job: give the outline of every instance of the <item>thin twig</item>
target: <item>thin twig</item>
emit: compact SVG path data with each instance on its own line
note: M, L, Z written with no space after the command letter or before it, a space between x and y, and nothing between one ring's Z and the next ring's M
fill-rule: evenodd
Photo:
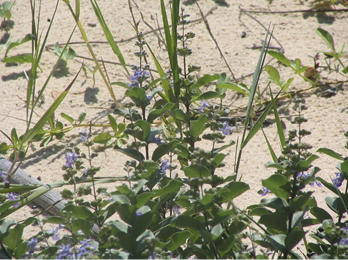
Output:
M199 9L202 19L204 22L208 32L215 44L220 53L220 54L229 70L232 76L234 81L236 81L236 78L233 72L224 55L222 51L219 46L217 41L213 35L209 25L208 21L204 15L201 9L199 3L198 5L198 1L195 1L196 4Z
M280 11L275 11L257 10L249 10L241 9L241 11L249 13L255 13L272 14L278 14L297 13L311 13L316 12L320 13L325 12L348 12L348 9L346 8L344 9L312 9L298 10Z

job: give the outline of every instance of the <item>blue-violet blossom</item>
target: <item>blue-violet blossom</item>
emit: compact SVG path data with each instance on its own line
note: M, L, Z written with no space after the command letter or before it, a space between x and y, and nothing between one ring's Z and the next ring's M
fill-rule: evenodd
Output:
M162 172L166 172L169 168L169 166L168 159L167 159L163 161L162 160L160 167L160 171Z
M204 112L204 108L205 108L209 107L209 103L206 101L204 101L200 107L198 109L198 113L203 113Z
M263 196L267 195L270 191L268 188L264 187L261 189L261 196Z
M18 201L19 199L18 195L14 194L16 193L10 192L12 193L8 193L7 196L8 200L11 201ZM16 203L12 206L17 207L20 205L17 203Z
M228 122L224 121L226 122L223 122L223 127L221 128L220 129L222 133L222 134L226 136L231 134L231 133L234 129L235 128L230 126L229 127Z
M34 252L34 251L37 245L38 241L38 239L34 237L28 242L27 246L29 250L29 254L35 253Z
M336 173L336 178L333 179L332 182L333 180L333 185L335 188L339 188L342 184L344 180L344 177L342 173Z
M58 254L56 258L57 259L68 259L75 258L72 256L74 256L71 249L71 245L69 244L65 245L64 245L60 247L59 246Z
M71 168L69 167L73 167L72 166L76 160L77 160L78 156L75 152L67 152L66 157L66 167Z

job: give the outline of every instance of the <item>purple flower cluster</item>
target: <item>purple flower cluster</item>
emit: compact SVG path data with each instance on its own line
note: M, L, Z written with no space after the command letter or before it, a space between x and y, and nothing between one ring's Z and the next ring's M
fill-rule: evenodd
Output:
M298 173L297 178L301 180L305 180L309 178L310 177L310 173L306 172L300 172L302 173ZM317 180L315 182L311 182L309 185L313 187L315 186L315 183L318 187L322 187L323 186L321 182Z
M53 229L48 231L49 234L52 235L52 239L55 241L56 241L60 240L59 231L60 229L64 227L64 225L57 225L56 228Z
M77 160L78 156L75 152L68 152L66 155L66 167L70 168L70 166L71 168L76 160Z
M81 141L84 142L86 142L88 140L89 136L87 129L86 129L83 131L79 132Z
M333 179L332 182L333 180L333 185L335 188L339 188L342 184L344 180L344 178L343 173L336 173L336 178Z
M57 259L70 259L74 258L74 253L73 255L72 249L70 244L66 244L68 245L64 245L60 247L59 246L58 254L56 258Z
M169 166L168 159L167 159L163 161L162 160L160 167L160 172L164 173L165 172L168 170L170 165Z
M12 192L10 193L8 193L7 196L8 200L11 201L17 201L19 200L19 196ZM17 207L20 205L17 203L16 203L12 206Z
M29 253L30 254L34 253L35 250L38 242L38 239L36 238L31 238L31 239L28 243L27 245Z
M261 189L261 191L260 195L263 196L267 195L270 191L268 188L264 187Z
M56 258L57 259L81 259L85 257L87 255L92 253L91 249L94 249L93 245L90 244L91 240L92 239L86 239L78 242L82 245L80 247L76 249L76 253L75 255L70 244L64 245L60 247L59 246L58 254Z
M343 238L338 242L342 245L348 246L348 237L345 237L346 238ZM348 227L343 227L342 229L346 232L347 236L348 236Z
M220 127L220 129L222 133L222 134L226 136L231 134L234 129L235 128L230 126L229 127L228 122L225 121L224 123L223 121L223 125L221 129Z
M133 75L130 76L130 81L133 82L127 85L132 88L135 87L139 87L139 83L141 83L147 79L150 75L150 73L146 70L135 70Z
M203 113L204 112L204 108L205 108L209 107L209 103L205 101L204 101L200 107L198 109L198 113Z

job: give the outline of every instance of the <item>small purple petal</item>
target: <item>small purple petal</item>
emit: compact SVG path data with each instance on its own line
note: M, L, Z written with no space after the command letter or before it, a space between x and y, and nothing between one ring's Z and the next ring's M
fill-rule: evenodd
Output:
M222 134L226 136L231 134L231 133L234 129L235 128L230 126L229 127L228 122L223 122L223 127L219 129L221 130Z
M262 193L261 191L261 196L263 196L267 195L270 191L268 188L264 187L261 189Z

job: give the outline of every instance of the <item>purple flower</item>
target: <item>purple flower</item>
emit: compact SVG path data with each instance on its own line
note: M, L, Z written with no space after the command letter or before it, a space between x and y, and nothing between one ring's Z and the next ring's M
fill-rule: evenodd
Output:
M66 167L71 168L69 167L73 167L72 166L78 157L78 155L74 152L68 152L66 155Z
M168 171L169 167L168 159L167 159L163 161L162 160L160 167L160 172L164 172L162 173L166 172L167 169Z
M150 102L153 96L149 95L151 96L146 96L146 101Z
M181 215L180 208L180 206L176 205L174 205L172 209L174 213L174 214L178 216L179 215Z
M317 180L317 181L310 183L309 185L313 187L315 186L315 184L319 187L323 187L322 183L321 182Z
M152 142L158 145L160 145L164 143L160 137L154 137L152 140Z
M48 231L48 233L52 235L52 239L55 241L56 241L60 240L59 231L60 228L64 227L64 225L58 225L57 227L53 229Z
M32 239L28 242L27 246L29 250L29 254L35 253L34 252L34 251L37 245L38 241L38 239L36 238L30 238Z
M267 195L270 191L268 188L264 187L261 189L261 196L263 196Z
M8 177L8 173L3 171L1 171L0 174L0 178L2 178L4 183L9 183Z
M71 246L69 243L68 245L64 245L60 247L59 246L58 254L56 258L57 259L69 259L74 258L73 255L71 248Z
M14 194L16 193L10 192L12 193L8 193L7 196L8 200L11 201L18 201L19 199L18 195ZM17 207L20 205L17 203L16 203L12 206Z
M200 107L198 109L198 113L203 113L204 112L204 108L205 108L209 107L209 103L205 101L204 101Z
M226 122L223 122L223 127L221 128L220 129L222 133L222 134L226 136L231 134L231 133L234 129L235 128L230 126L229 127L228 122L224 121Z
M348 238L342 238L339 242L339 244L348 246Z
M127 85L132 88L135 87L139 87L139 83L141 83L145 80L150 76L150 73L148 71L144 70L135 70L134 74L130 76L130 81L133 83Z
M79 132L80 136L80 139L83 141L81 142L86 142L88 140L89 136L87 129L86 129L83 131Z
M310 175L308 172L300 172L302 173L298 173L297 178L304 180L308 179Z
M78 259L79 259L87 255L87 254L91 254L91 253L90 249L93 249L93 247L90 243L91 240L89 239L84 240L80 241L81 246L80 247L77 252L76 257Z
M339 188L342 184L344 180L344 177L342 173L336 173L336 178L333 179L332 182L333 180L333 185L335 188Z
M137 212L136 214L138 217L142 216L142 213L141 212Z

